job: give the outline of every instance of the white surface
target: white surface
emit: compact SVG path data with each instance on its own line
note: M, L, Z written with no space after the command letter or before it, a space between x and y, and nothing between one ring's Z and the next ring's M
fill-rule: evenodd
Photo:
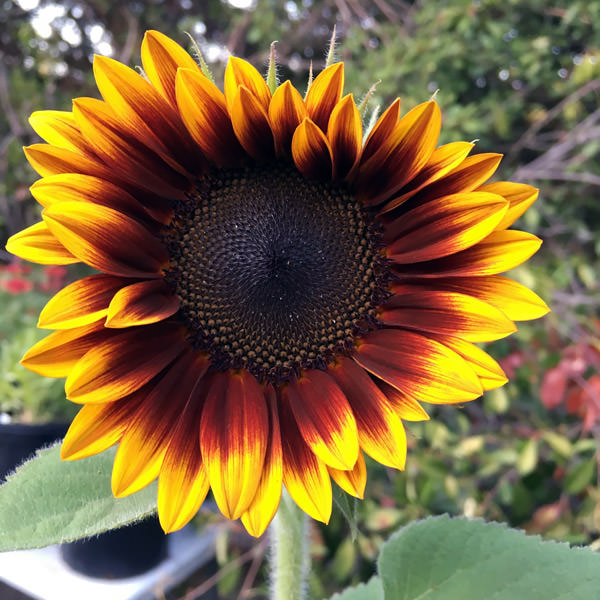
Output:
M156 592L163 591L181 582L189 575L211 559L214 554L214 532L209 532L199 536L192 527L187 527L169 536L168 557L154 569L144 574L131 578L116 580L106 580L91 578L73 571L60 557L58 546L52 546L42 549L0 553L0 579L15 588L39 600L148 600L156 598Z

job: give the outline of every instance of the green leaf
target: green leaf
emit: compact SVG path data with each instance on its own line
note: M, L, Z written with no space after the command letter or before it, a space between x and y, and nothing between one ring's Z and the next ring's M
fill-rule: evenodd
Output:
M600 555L586 549L570 549L568 545L543 541L538 537L529 536L500 524L449 517L445 515L415 522L405 527L392 536L382 549L378 565L386 600L513 600L523 598L530 600L587 600L598 597L600 586Z
M384 594L380 578L374 575L366 584L362 583L356 586L348 588L342 592L334 594L329 600L384 600Z
M565 477L564 486L567 491L572 494L577 494L584 490L587 485L592 484L597 475L598 469L598 464L595 456L592 456L591 458L570 469Z
M333 500L347 521L350 528L351 538L353 542L356 540L358 534L357 519L357 499L350 496L336 485L333 485Z
M92 535L140 520L156 511L156 484L152 485L129 497L116 500L112 495L110 481L114 450L109 450L93 457L70 462L60 460L60 444L37 452L36 457L26 463L0 487L0 551L34 548L65 542Z

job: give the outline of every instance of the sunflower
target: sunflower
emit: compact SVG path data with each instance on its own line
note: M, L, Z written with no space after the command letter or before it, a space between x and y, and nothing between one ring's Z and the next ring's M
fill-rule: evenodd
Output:
M83 405L64 439L61 458L74 461L118 444L112 475L112 491L118 497L134 493L158 478L158 515L165 532L180 529L195 515L210 489L221 512L230 519L240 518L251 535L260 536L277 511L283 485L303 512L327 523L332 507L332 479L349 494L362 498L366 481L364 453L384 465L403 470L406 458L405 422L429 419L421 403L463 403L507 382L499 365L475 344L503 338L516 330L513 321L537 318L548 312L545 303L523 285L499 275L528 259L542 243L533 234L507 229L534 201L538 191L528 185L506 182L486 183L501 161L498 154L471 154L473 143L459 142L436 146L441 126L440 107L431 99L400 116L400 99L393 102L363 139L361 116L352 94L343 95L344 64L330 64L311 82L304 98L289 81L269 87L255 67L233 56L225 67L224 94L183 48L157 31L148 31L141 46L144 76L112 59L96 56L92 67L102 99L75 98L72 112L42 111L32 114L30 124L47 143L26 147L27 159L42 177L30 190L42 207L42 221L11 237L6 247L19 257L42 264L63 265L82 262L98 271L58 291L41 312L38 326L56 330L25 353L22 364L43 376L66 377L66 398Z

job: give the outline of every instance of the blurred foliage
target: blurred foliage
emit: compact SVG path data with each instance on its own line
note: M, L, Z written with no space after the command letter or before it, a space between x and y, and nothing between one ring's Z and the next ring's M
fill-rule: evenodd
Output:
M27 188L37 177L25 161L20 146L39 141L27 124L27 116L36 109L69 109L72 96L96 95L90 62L93 52L107 53L133 66L140 64L139 49L144 29L157 28L189 47L184 31L192 33L219 81L229 52L243 56L265 72L270 41L277 40L279 76L304 89L311 61L316 71L322 68L333 24L337 24L337 56L346 62L346 90L360 97L377 82L369 107L385 106L399 94L405 111L435 93L444 113L443 141L478 139L477 151L505 153L498 177L529 182L541 188L540 199L518 225L544 238L544 246L532 262L514 271L513 276L535 290L552 306L553 313L539 322L523 324L517 335L489 346L511 378L511 383L462 408L433 407L430 422L410 425L408 469L400 474L370 463L366 500L358 505L358 539L352 543L346 522L336 509L329 527L313 527L314 570L310 591L318 599L349 584L370 578L379 546L394 527L425 515L446 512L502 521L551 538L600 547L600 494L597 485L600 400L598 310L600 303L600 205L596 199L600 182L600 27L600 0L470 0L437 1L375 0L256 0L236 9L242 0L184 0L152 1L70 0L58 4L45 0L3 0L0 12L0 239L40 218ZM41 300L28 292L16 295L4 290L0 299L5 315L0 324L3 372L11 372L12 345L29 336ZM261 596L265 589L254 555L242 562L244 539L237 535L218 552L219 565L238 560L218 585L223 597L236 597L240 589Z
M0 418L8 416L12 420L37 423L54 420L69 420L76 412L76 406L64 400L64 380L42 377L24 368L19 361L27 350L49 332L37 328L38 315L50 296L64 286L68 271L63 267L41 267L24 264L19 261L7 266L0 266L0 349Z

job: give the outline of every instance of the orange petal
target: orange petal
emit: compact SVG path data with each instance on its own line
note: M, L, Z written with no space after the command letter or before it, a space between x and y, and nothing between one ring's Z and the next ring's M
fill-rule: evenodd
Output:
M93 150L120 177L139 180L143 178L143 184L169 198L172 194L177 194L178 190L185 190L189 185L188 180L169 166L160 155L140 142L128 131L106 103L92 98L78 98L73 101L73 111L79 127Z
M467 157L457 167L441 178L421 190L418 194L419 202L425 202L439 197L457 193L464 193L473 191L479 186L490 178L496 170L502 158L503 154L489 153L483 153Z
M246 87L240 86L236 95L231 103L230 112L233 129L239 141L249 155L258 160L270 158L273 153L273 137L269 123L267 113L259 101Z
M504 217L495 229L499 230L508 228L535 202L539 194L539 190L527 184L508 182L494 182L480 187L478 190L503 196L509 203L508 209Z
M175 88L175 79L178 68L185 68L201 74L200 68L186 50L167 36L155 30L147 30L144 36L141 48L141 55L144 72L153 85L171 105L173 109L177 107Z
M330 145L325 135L313 121L307 117L303 120L294 133L292 141L292 154L294 162L299 171L307 178L312 179L329 180L332 175L332 157Z
M389 145L390 141L398 123L400 111L401 99L397 98L384 112L378 119L368 136L365 142L360 162L361 166L370 161L374 155L380 151L382 147Z
M448 347L461 356L471 367L480 379L484 391L494 389L505 384L508 380L500 365L485 352L477 346L464 340L454 337L439 335L434 335L433 338Z
M269 428L269 418L264 393L254 376L245 370L217 373L214 377L205 402L200 431L200 444L214 498L221 511L227 518L237 519L248 509L257 491L261 476L267 447Z
M396 388L419 401L434 403L454 403L472 400L480 396L483 390L476 374L464 359L440 343L423 336L406 331L383 329L370 332L358 342L358 346L353 358L359 365Z
M307 446L299 430L285 395L280 400L280 408L279 412L283 455L283 481L286 488L292 498L301 509L314 519L328 523L331 515L332 505L332 494L331 483L325 463L318 458Z
M224 81L224 90L228 108L232 113L239 87L244 86L250 94L266 114L268 110L271 94L267 85L261 74L249 63L237 57L231 56L226 67Z
M545 302L533 292L520 283L499 275L478 277L457 277L445 279L436 279L434 284L436 288L464 293L477 298L494 306L505 314L510 319L514 321L522 321L534 319L544 316L550 310Z
M186 525L194 516L202 504L209 490L209 483L204 463L200 452L199 435L203 404L207 389L207 378L201 379L197 378L197 383L192 391L173 431L160 471L158 486L158 512L161 525L166 532L176 531ZM192 367L197 377L203 370L203 365L209 364L200 356Z
M88 173L95 174L94 172L103 168L94 159L87 157L79 152L57 146L53 146L46 144L34 144L23 148L25 154L28 161L38 174L43 177L60 173Z
M392 241L387 250L388 256L397 263L416 263L453 254L476 244L492 232L505 213L509 204L500 196L478 192L463 194L457 194L436 199L408 211L391 223L384 232L384 239Z
M6 246L7 251L25 260L39 264L56 265L63 265L77 263L81 261L69 251L63 245L53 234L49 229L46 223L43 221L35 224L15 234L8 239Z
M111 447L120 440L124 431L141 403L145 399L145 395L137 393L119 402L83 406L73 420L61 445L61 460L75 460L88 457L99 453Z
M362 368L349 358L342 357L328 367L328 371L345 394L355 416L358 432L358 437L361 448L374 459L384 465L403 470L405 466L407 448L405 431L402 423L385 396Z
M493 232L477 244L467 249L439 259L413 265L401 265L402 272L407 275L418 275L422 277L477 276L492 275L507 271L523 263L538 250L542 242L539 238L529 233L513 230L504 230Z
M264 465L257 492L247 510L240 518L250 535L258 537L263 533L277 512L282 492L282 447L277 404L275 392L272 386L268 386L265 393L269 410L270 430Z
M432 153L430 159L420 172L404 187L400 191L398 197L393 199L382 209L382 213L389 212L409 199L426 186L438 180L461 164L474 146L474 143L460 142L454 142L439 147Z
M93 64L94 75L99 90L106 103L114 112L116 122L120 122L120 129L126 131L146 146L156 151L176 170L185 173L185 169L191 172L196 172L202 158L183 126L175 107L168 103L155 87L136 71L113 59L96 55Z
M401 284L392 287L393 295L379 313L379 319L386 324L426 332L453 335L472 342L485 342L497 340L514 333L517 329L513 322L509 319L497 308L488 303L467 294L437 289L433 286L407 285Z
M72 112L47 110L43 111L35 111L29 118L29 123L37 134L45 141L52 145L72 151L85 153L89 150L89 146L80 131L78 127Z
M338 470L331 467L327 467L329 473L339 487L349 494L363 500L367 477L366 465L362 452L359 452L358 458L353 469L349 470Z
M283 393L287 394L289 405L295 417L300 431L306 443L316 455L328 465L338 469L351 469L355 464L359 450L356 420L347 399L331 377L321 371L313 369L306 371L297 379L289 384Z
M50 175L37 181L30 187L31 194L45 208L64 201L73 201L90 202L111 208L142 221L149 222L150 216L146 209L130 194L118 186L112 183L93 176L74 173Z
M282 157L290 156L292 138L295 130L307 115L307 111L303 100L300 94L289 80L279 86L274 93L270 102L268 114L274 139L277 156Z
M154 480L159 474L162 463L174 431L197 381L206 371L207 361L203 361L200 365L196 364L196 356L192 351L180 356L162 377L153 383L146 396L130 419L121 439L114 461L111 483L112 490L115 497L123 497L140 490Z
M115 328L145 325L163 320L171 316L179 309L180 301L178 296L174 295L162 279L143 281L123 287L113 297L108 308L105 326Z
M109 338L112 334L111 330L106 330L101 323L96 322L89 325L67 330L57 331L47 336L29 349L21 360L21 364L26 368L41 375L49 377L67 377L79 360L92 348Z
M136 178L135 171L119 176L98 159L92 160L79 153L46 144L36 144L23 149L27 158L33 168L44 177L60 174L71 174L75 173L93 176L116 184L128 192L147 208L154 218L164 223L169 223L172 215L172 209L168 201L158 195L153 191L152 184ZM174 191L175 195L166 195L170 200L181 199L182 191Z
M110 275L99 274L82 278L70 284L56 294L45 306L39 316L38 327L54 329L69 329L93 323L102 319L107 315L110 302L117 291L128 284L130 280Z
M157 277L163 267L168 264L169 256L159 239L136 221L114 210L96 204L73 201L65 201L44 209L42 215L49 229L72 254L90 266L109 274L130 277Z
M400 189L416 176L419 171L427 164L436 146L441 127L441 114L438 106L433 100L414 107L397 123L390 137L382 142L382 146L374 152L371 157L361 159L356 185L356 192L368 205L375 205L385 200Z
M334 108L331 114L327 130L327 137L329 141L333 158L333 177L341 180L349 173L359 157L362 145L362 126L360 114L356 105L352 94L347 94Z
M323 132L327 131L330 116L334 108L341 98L344 84L344 65L340 62L329 66L322 71L312 82L307 92L305 102L307 109L308 115L311 119Z
M420 403L382 380L377 380L375 383L384 394L392 406L396 413L402 420L414 422L429 420L429 416Z
M176 325L169 323L160 323L128 330L114 335L91 348L70 371L65 386L67 397L76 403L102 403L120 399L140 388L174 360L185 349L184 334Z
M191 136L210 160L219 166L228 166L236 163L243 155L243 151L234 133L222 92L211 82L197 70L178 69L175 86L178 106L181 117Z

